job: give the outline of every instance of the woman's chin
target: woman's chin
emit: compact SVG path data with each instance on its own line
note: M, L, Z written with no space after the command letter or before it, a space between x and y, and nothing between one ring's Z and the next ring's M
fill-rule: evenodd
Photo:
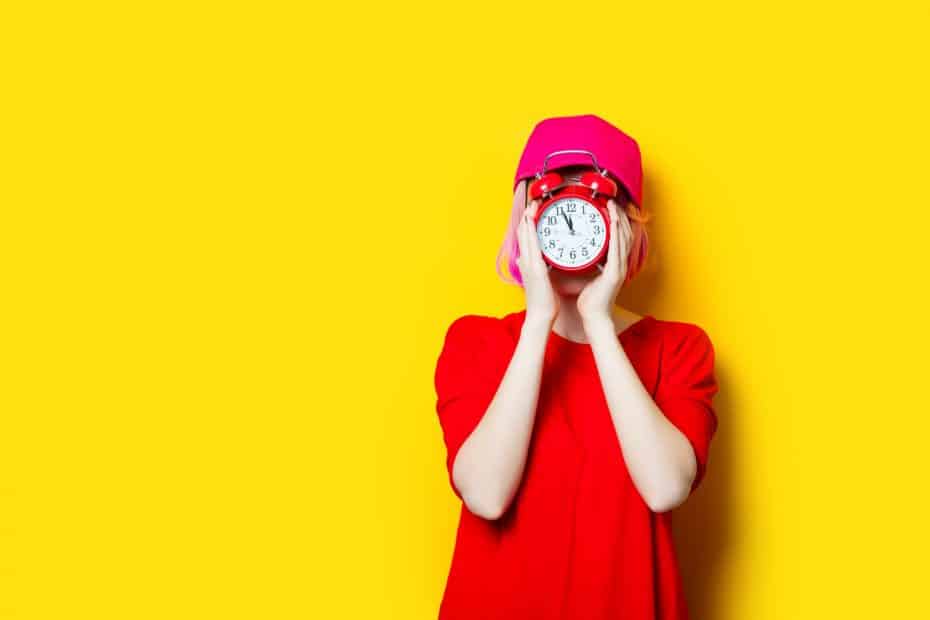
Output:
M559 286L554 288L558 294L564 297L574 297L578 296L583 289L583 286Z
M566 274L556 274L551 277L554 290L563 296L570 297L577 296L594 277L590 275L583 276Z

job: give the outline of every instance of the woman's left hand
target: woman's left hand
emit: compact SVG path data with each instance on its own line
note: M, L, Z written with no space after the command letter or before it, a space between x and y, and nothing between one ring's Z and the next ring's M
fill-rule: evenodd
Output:
M611 308L627 275L627 259L632 239L632 230L627 216L612 198L608 203L608 209L610 216L610 236L608 246L606 264L598 275L585 286L577 298L577 308L583 321L588 322L604 319L611 320Z

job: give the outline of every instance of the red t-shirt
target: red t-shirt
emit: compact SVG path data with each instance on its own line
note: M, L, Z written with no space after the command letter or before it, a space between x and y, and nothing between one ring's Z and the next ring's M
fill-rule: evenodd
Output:
M547 343L537 411L522 480L510 506L500 519L490 521L473 514L462 504L452 560L439 612L439 620L560 619L687 620L688 614L670 528L672 511L654 514L641 498L626 468L590 345L570 341L551 331ZM695 324L658 319L648 314L617 335L641 381L665 416L691 441L699 468L692 492L704 477L710 442L718 424L711 400L718 389L714 374L714 350L706 333ZM479 421L497 390L515 349L526 310L501 317L462 315L449 326L435 372L436 405L446 447L448 480L454 493L462 499L452 480L452 467L457 451Z

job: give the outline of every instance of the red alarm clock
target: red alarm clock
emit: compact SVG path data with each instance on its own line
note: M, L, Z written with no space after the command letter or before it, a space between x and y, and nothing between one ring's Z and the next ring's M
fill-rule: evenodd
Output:
M545 197L536 214L536 230L544 260L554 268L572 272L580 272L593 269L606 254L609 241L610 218L607 204L608 200L617 196L618 190L617 183L607 175L607 171L599 167L594 154L586 150L571 149L551 152L545 157L542 171L537 173L528 190L531 201ZM588 171L581 176L580 184L561 185L566 181L556 172L546 172L549 157L565 153L580 153L590 155L596 171Z

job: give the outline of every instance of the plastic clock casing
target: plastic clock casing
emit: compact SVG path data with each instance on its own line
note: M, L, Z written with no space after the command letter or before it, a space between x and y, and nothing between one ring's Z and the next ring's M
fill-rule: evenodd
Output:
M571 197L579 198L595 207L602 217L605 225L605 241L599 252L586 263L573 267L556 264L541 248L541 253L545 261L555 269L572 272L579 272L586 271L596 268L596 264L604 257L609 246L611 231L609 213L607 206L608 195L598 194L595 198L591 198L593 192L590 188L579 185L569 185L554 192L550 197L540 204L536 212L534 226L538 237L540 234L539 223L542 215L551 203L560 200Z

